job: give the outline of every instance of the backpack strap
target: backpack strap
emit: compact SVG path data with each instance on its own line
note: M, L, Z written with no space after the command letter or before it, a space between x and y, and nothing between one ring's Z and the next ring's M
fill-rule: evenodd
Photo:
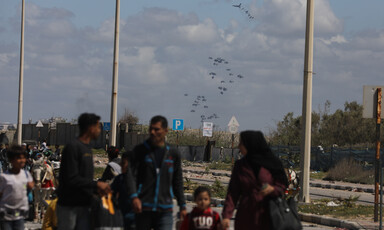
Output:
M29 176L27 170L24 169L25 174L27 179L29 179Z

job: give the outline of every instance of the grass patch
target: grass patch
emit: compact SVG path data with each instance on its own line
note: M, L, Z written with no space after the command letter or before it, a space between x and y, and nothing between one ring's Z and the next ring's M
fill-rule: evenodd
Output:
M349 159L345 158L338 163L332 168L328 171L327 176L323 179L329 180L342 181L354 183L370 184L374 184L374 169L365 169L363 165L351 158Z
M350 218L360 218L358 217L372 218L373 220L373 206L363 205L358 205L354 204L353 207L349 207L346 205L342 205L334 207L326 205L329 202L319 201L314 202L316 203L299 205L298 210L300 211L298 212L309 213L319 215L323 215L330 216L336 218L345 218L343 219Z
M317 172L311 172L310 177L312 179L319 179L321 180L327 177L327 172L319 171L315 171Z
M226 195L227 190L227 186L224 186L220 181L216 179L216 180L212 185L200 184L191 180L188 178L184 178L184 192L187 193L193 193L196 188L200 186L205 186L209 188L210 188L212 198L220 198L224 199Z
M102 156L107 156L107 154L105 150L101 148L102 149L92 149L92 153L95 155Z
M101 178L103 173L105 169L105 167L94 167L94 179L98 179Z
M232 169L232 165L231 163L221 162L212 162L207 165L208 169L213 170L222 170L231 171Z

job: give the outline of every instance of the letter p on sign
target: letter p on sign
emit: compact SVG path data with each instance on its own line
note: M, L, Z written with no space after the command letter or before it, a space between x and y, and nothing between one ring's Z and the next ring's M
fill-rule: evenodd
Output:
M173 130L178 131L184 130L184 120L182 119L174 119L173 122Z

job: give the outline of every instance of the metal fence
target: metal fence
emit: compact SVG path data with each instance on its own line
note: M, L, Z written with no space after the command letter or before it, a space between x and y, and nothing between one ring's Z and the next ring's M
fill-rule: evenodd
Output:
M376 149L362 148L343 148L335 147L329 148L315 147L311 147L311 169L316 170L322 170L326 171L331 168L340 161L345 158L350 158L358 162L367 167L372 167L375 160L376 153ZM297 163L300 158L300 147L296 146L272 146L272 150L276 154L282 158L292 161L293 163ZM380 154L382 158L384 151L381 150Z
M311 147L311 169L316 170L327 170L335 165L336 163L345 158L351 158L359 162L368 167L372 166L375 159L375 149L361 148L331 148ZM57 123L55 129L50 128L48 124L44 124L44 127L38 128L33 124L23 124L23 140L31 140L38 141L46 140L48 145L63 145L67 144L77 137L79 133L77 124L63 123ZM239 149L221 148L211 146L208 148L205 146L178 146L182 158L191 161L202 161L209 154L208 158L213 161L230 161L232 157L239 159ZM121 149L132 150L134 146L141 143L150 136L147 134L142 134L135 132L129 132L122 123L117 130L117 142L116 146ZM286 160L283 162L291 162L294 166L299 167L298 163L300 159L300 147L296 146L271 146L273 152L281 158ZM105 148L108 142L108 132L103 130L98 139L91 142L92 148ZM12 142L12 139L7 132L8 139L2 134L2 140ZM384 150L381 150L381 156L383 157ZM10 132L15 136L16 132Z
M35 124L23 124L22 129L22 137L23 141L34 141L39 142L46 140L48 145L65 145L69 143L79 135L79 130L77 124L65 123L57 123L55 128L50 128L49 124L43 124L43 127L37 128ZM142 134L138 133L128 132L122 124L117 130L117 142L116 144L120 149L125 148L126 150L130 150L136 145L143 142L149 136L146 134ZM93 140L90 145L94 148L105 148L108 143L109 132L102 129L101 133L97 140ZM9 131L6 133L8 138L6 138L4 134L1 136L2 142L7 143L13 143L16 138L17 133L14 131Z

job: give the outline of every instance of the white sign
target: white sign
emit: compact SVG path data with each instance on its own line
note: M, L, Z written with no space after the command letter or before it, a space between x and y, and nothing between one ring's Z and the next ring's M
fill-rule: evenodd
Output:
M211 122L203 122L203 136L212 137L213 129L213 123Z
M229 132L233 134L237 133L238 131L238 127L240 126L236 118L234 117L236 116L232 116L232 117L229 123L228 124Z
M38 128L44 127L41 121L39 120L36 126Z
M236 126L229 126L229 132L232 134L236 134L238 131L238 127Z
M363 118L376 118L377 111L377 89L380 88L382 89L382 105L381 118L384 118L384 113L383 111L384 105L383 101L384 97L384 86L364 86L363 89Z

